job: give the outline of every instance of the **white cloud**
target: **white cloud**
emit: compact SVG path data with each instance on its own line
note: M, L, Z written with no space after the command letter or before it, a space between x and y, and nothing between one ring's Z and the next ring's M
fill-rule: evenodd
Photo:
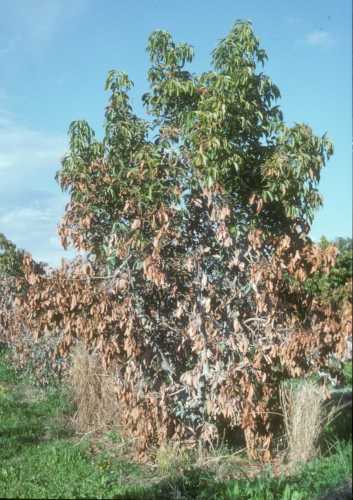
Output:
M58 191L58 195L43 197L43 200L33 199L28 199L26 202L29 206L21 206L21 200L18 200L19 206L6 207L0 207L0 232L3 233L20 248L30 252L36 260L47 262L52 266L57 266L60 262L62 258L71 258L75 255L73 251L65 252L60 243L57 233L57 226L64 211L65 200Z
M67 141L65 136L50 134L46 132L35 130L20 124L16 123L11 115L0 112L0 176L2 171L10 169L13 174L14 170L22 171L26 169L45 167L52 163L58 164L66 149Z
M30 207L21 207L11 211L11 210L0 216L0 225L7 225L18 226L23 228L35 221L36 224L47 223L52 221L55 214L55 210L51 207L40 208Z
M53 266L59 264L62 257L68 258L73 256L73 252L66 253L58 243L52 245L57 238L57 226L64 212L64 208L67 198L61 191L54 178L54 174L60 165L60 160L67 148L67 140L65 136L52 134L34 129L19 123L11 113L0 111L0 230L19 247L31 252L34 258L47 262Z
M305 42L310 45L313 46L322 47L326 47L334 45L335 42L333 37L332 36L329 32L319 30L315 30L307 34L305 38Z

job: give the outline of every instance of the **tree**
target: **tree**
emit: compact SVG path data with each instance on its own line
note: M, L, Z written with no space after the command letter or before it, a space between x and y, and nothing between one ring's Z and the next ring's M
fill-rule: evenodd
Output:
M22 261L24 253L22 250L17 249L15 244L14 244L6 238L4 234L0 233L0 278L10 277L14 277L22 275Z
M142 97L152 121L144 121L134 114L127 95L133 84L125 73L110 71L106 84L110 97L105 116L105 136L100 142L85 121L73 122L69 128L70 148L57 175L61 187L71 195L60 229L62 243L88 252L89 264L84 266L85 279L73 267L71 284L67 268L52 274L51 281L35 276L30 260L26 260L26 279L35 284L22 302L22 311L36 311L29 315L31 328L37 337L46 328L65 332L58 350L62 356L77 339L84 339L87 345L101 353L103 363L116 365L122 424L139 438L140 449L170 439L212 442L222 431L243 427L250 452L267 458L273 441L275 423L271 411L277 407L279 383L286 377L300 376L326 363L328 355L340 345L339 326L336 311L325 312L304 290L303 283L308 275L329 269L336 255L331 246L324 250L312 245L307 235L316 209L321 203L318 187L321 170L334 149L326 136L316 137L308 125L286 126L277 103L281 92L260 69L268 59L249 23L238 21L212 53L212 69L197 76L185 68L194 59L192 46L175 42L167 31L155 31L147 42L151 65L148 75L151 90ZM108 278L103 285L95 285L104 274Z
M25 283L24 260L26 253L24 250L17 248L15 244L8 239L3 233L0 233L0 337L1 341L6 343L7 331L9 329L10 319L13 313L12 308L16 294L24 294L28 289L28 284ZM44 275L45 264L40 262L34 262L32 259L32 267L34 271L40 275Z
M6 238L4 234L0 233L0 346L6 339L6 338L3 332L8 325L7 319L14 296L14 292L16 288L15 281L16 278L24 276L23 272L22 261L24 255L23 251L16 248L16 245Z
M313 276L307 280L306 287L313 295L321 297L324 301L340 303L349 300L352 294L352 238L338 238L331 242L322 236L318 245L324 250L332 244L337 250L337 256L335 264L328 274L318 272Z

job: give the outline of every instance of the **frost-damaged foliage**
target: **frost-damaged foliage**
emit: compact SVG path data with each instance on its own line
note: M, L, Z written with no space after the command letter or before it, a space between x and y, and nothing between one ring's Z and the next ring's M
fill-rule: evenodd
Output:
M0 233L0 310L3 312L11 307L11 303L14 297L13 294L16 288L15 278L18 276L23 276L22 266L23 252L17 249L15 245L9 240L6 237L3 233ZM0 343L4 341L4 340L0 335Z
M346 304L344 314L330 303L324 303L304 287L305 279L317 272L327 272L335 261L335 248L319 249L307 236L315 210L322 203L317 188L322 168L333 150L328 138L315 136L307 125L285 126L277 101L281 93L260 69L267 57L249 23L237 22L227 37L220 42L212 54L212 70L197 76L186 69L193 59L193 49L187 44L176 44L169 33L160 30L151 35L147 46L152 64L148 74L151 89L142 99L153 120L143 121L134 114L127 95L133 84L124 73L110 71L105 88L110 91L103 141L98 141L86 122L74 122L70 127L70 149L57 176L60 186L71 195L60 229L62 243L88 252L88 264L78 262L42 277L33 270L33 261L26 259L25 270L28 289L18 296L16 312L37 339L46 332L57 334L58 344L53 360L67 356L77 339L85 341L87 347L100 353L103 364L115 370L117 395L126 432L138 438L137 447L142 453L148 446L174 440L194 444L200 439L206 443L216 440L222 432L243 427L251 456L269 459L275 433L280 382L289 377L302 376L327 365L332 354L343 352L351 312Z
M28 288L28 284L24 278L25 274L24 271L23 260L26 255L25 251L17 248L15 244L8 239L4 234L0 233L0 346L3 344L10 344L14 347L17 346L22 351L27 344L27 351L31 356L33 348L33 338L31 334L25 327L24 322L21 327L17 321L18 315L14 310L13 307L16 296L19 293L23 294ZM32 269L36 274L41 275L45 273L45 264L32 262ZM27 334L23 335L26 330ZM17 334L21 331L21 335Z

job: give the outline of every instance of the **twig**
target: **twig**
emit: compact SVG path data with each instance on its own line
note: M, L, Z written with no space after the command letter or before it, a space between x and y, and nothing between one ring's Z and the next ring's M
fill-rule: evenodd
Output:
M78 442L73 445L74 446L78 446L82 441L82 440L90 434L94 433L95 432L99 430L97 429L92 429L94 430L84 433L83 435Z

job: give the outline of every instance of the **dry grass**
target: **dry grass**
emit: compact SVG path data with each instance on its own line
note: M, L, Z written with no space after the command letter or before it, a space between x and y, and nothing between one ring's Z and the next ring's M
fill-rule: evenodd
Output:
M282 387L281 392L281 403L283 412L288 450L287 458L290 464L295 465L299 463L306 463L312 459L317 455L319 438L325 425L334 418L337 411L334 407L328 411L325 402L327 398L325 388L309 381L304 381L297 386Z
M193 448L175 444L165 444L154 451L153 458L152 467L159 478L163 478L179 476L183 475L185 472L194 468L206 471L211 474L216 480L221 481L235 479L252 475L252 467L250 466L245 448L237 450L231 450L221 443L215 448L211 447L199 446Z
M159 473L163 476L173 476L181 473L192 465L193 461L193 452L180 446L174 446L165 444L158 449L155 454L155 464Z
M118 428L118 403L114 389L114 382L112 376L107 373L102 367L94 354L90 354L81 346L77 346L73 353L71 367L68 374L68 383L72 391L73 399L77 409L74 418L74 424L77 430L82 433L111 430Z

